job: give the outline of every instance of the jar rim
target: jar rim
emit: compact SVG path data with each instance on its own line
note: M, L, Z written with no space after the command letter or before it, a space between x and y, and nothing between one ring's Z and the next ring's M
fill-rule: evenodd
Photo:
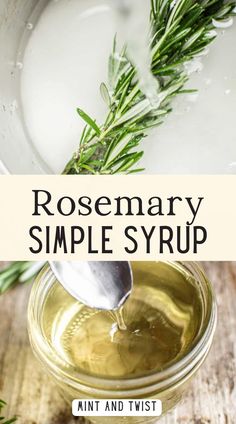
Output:
M212 285L199 265L195 262L166 261L166 263L174 264L178 264L182 266L191 266L198 275L199 282L205 285L205 289L209 300L209 304L206 316L207 321L201 330L202 332L196 338L196 342L192 349L185 354L181 359L163 370L159 371L152 371L151 373L140 376L123 378L98 376L81 371L75 370L72 366L68 367L63 366L63 360L58 356L55 362L55 353L45 339L43 335L42 330L36 315L35 304L39 308L43 305L42 290L42 278L48 284L47 291L51 288L55 280L49 265L46 265L36 278L31 292L28 310L28 327L31 344L34 351L41 363L47 363L50 373L57 377L62 376L67 383L77 389L96 388L98 393L109 391L120 392L138 390L140 387L142 395L146 386L150 392L151 386L155 386L155 390L164 390L170 385L177 384L194 371L202 362L205 358L210 348L215 330L217 318L217 310L216 301ZM37 329L37 334L33 336L31 331L32 321Z

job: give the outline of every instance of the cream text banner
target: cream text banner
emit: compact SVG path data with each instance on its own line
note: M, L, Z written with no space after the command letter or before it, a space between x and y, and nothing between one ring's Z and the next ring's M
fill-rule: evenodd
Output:
M49 259L64 260L154 260L159 259L190 260L236 260L236 176L159 176L151 175L105 176L13 176L0 176L0 260L45 260Z

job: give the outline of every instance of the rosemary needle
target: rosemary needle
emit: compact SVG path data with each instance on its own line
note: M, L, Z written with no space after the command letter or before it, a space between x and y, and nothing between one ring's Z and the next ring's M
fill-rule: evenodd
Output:
M184 65L203 52L206 47L214 40L217 34L214 30L213 22L226 19L235 14L236 1L212 0L151 0L151 12L150 16L151 30L152 72L157 81L159 103L155 110L139 89L135 69L127 56L125 47L121 52L117 51L116 39L114 40L112 52L109 59L108 74L108 84L101 83L101 94L108 107L107 115L104 123L100 125L85 112L78 108L77 112L86 124L82 133L78 149L64 169L63 174L114 174L121 173L125 174L142 171L137 165L138 162L143 155L143 151L138 148L140 141L147 135L150 128L156 127L161 124L164 118L171 110L171 104L173 97L189 90L184 90L184 86L188 78ZM14 262L0 273L0 295L15 284L19 280L23 282L37 273L39 269L28 262Z
M125 47L121 52L117 51L116 39L114 40L113 49L109 59L108 76L108 84L102 83L101 88L101 94L108 107L108 111L105 121L102 125L98 125L95 120L79 108L78 113L85 122L86 126L81 136L78 150L66 166L63 172L65 174L107 174L128 173L142 171L137 165L144 152L138 148L140 142L148 133L151 128L156 127L162 123L164 118L171 110L171 104L173 97L181 93L194 90L183 90L188 77L185 64L203 52L206 47L215 39L216 35L213 22L226 19L235 14L236 1L210 0L177 0L151 0L151 30L152 72L157 82L157 105L154 109L140 90L136 75L136 71L129 59Z
M14 417L8 420L5 419L5 417L1 416L0 417L0 419L1 423L4 424L11 424L17 421L17 417ZM0 399L0 416L1 415L2 411L2 409L6 406L6 402Z

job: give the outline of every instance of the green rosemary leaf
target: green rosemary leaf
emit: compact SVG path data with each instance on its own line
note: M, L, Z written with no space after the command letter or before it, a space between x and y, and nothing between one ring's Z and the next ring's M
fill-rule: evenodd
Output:
M216 36L210 31L213 27L212 19L217 16L226 18L232 11L232 2L225 3L220 0L193 2L189 0L180 0L175 3L169 0L151 1L151 22L153 33L151 42L153 58L152 63L152 71L157 80L157 93L159 104L154 110L140 90L135 69L129 61L126 55L126 47L121 52L117 52L116 40L114 40L113 50L109 60L109 89L103 83L101 88L102 94L108 105L108 112L104 125L99 128L95 122L87 114L83 115L88 127L83 137L83 150L79 150L78 154L66 169L68 173L99 173L114 173L126 169L127 173L131 170L132 165L143 153L136 151L132 152L132 146L133 140L131 134L140 137L135 139L135 147L151 128L156 127L162 123L162 118L171 111L170 103L173 97L179 94L195 92L190 89L183 89L188 78L183 65L204 49ZM100 143L94 149L90 142L94 142L95 136L99 138ZM129 156L124 161L124 157L127 153ZM124 129L127 134L125 139Z
M85 122L92 128L93 128L97 136L101 135L100 134L100 130L95 121L87 114L81 109L79 108L77 108L77 111L78 113Z
M86 133L87 127L85 126L82 132L82 133L80 141L80 145L81 145L85 142L86 138ZM89 129L91 128L90 126Z
M100 92L103 99L107 106L110 107L111 105L111 100L109 92L107 87L104 82L100 86Z
M100 145L100 143L96 143L90 147L86 150L84 154L81 154L81 160L84 164L85 163L93 156L97 149L98 145Z
M224 4L223 5L220 9L220 10L216 12L215 17L215 19L224 19L226 15L228 15L232 13L235 6L235 4L234 3L226 4L228 3Z
M182 51L188 50L197 40L201 37L205 30L204 26L203 28L201 28L192 35L185 43L182 47Z
M150 0L150 6L151 16L150 20L151 30L151 37L150 44L152 52L152 72L157 82L157 90L159 105L155 109L151 107L140 90L136 72L127 55L126 45L119 53L115 36L112 51L109 58L108 71L108 86L102 84L101 93L108 106L107 116L100 128L93 119L82 110L78 109L79 114L86 124L80 139L78 150L66 165L63 174L112 174L123 173L130 174L143 171L143 168L137 167L137 163L143 155L143 151L139 151L138 147L141 140L146 137L151 128L157 127L163 122L163 118L170 112L172 100L176 95L194 91L183 87L188 79L184 65L202 52L216 37L212 20L224 20L235 14L236 1L212 0ZM31 264L22 266L19 261L0 272L0 294L13 286L19 277L23 282L25 273L24 266L31 268Z
M178 91L178 94L189 94L196 93L199 91L196 89L182 89Z
M129 75L124 82L124 83L117 93L116 92L117 97L120 93L120 96L118 104L116 109L117 111L118 112L125 108L125 100L126 100L128 95L128 91L130 87L131 80Z
M120 163L122 163L121 168L133 158L133 154L132 153L128 153L126 154L125 154L119 157L115 160L111 162L111 166L113 167L119 164L120 167Z
M144 168L136 168L138 169L133 169L128 172L128 174L130 174L142 172L146 169Z
M128 121L133 122L135 119L135 121L149 113L152 109L149 100L145 99L140 102L132 107L124 114L120 117L118 119L115 123L114 121L114 126L117 126L122 124Z
M130 159L126 158L123 162L123 163L119 168L115 170L115 173L121 173L126 172L129 168L133 166L140 160L143 155L144 152L139 152L132 154L130 157ZM127 154L126 156L128 156Z
M117 141L116 139L112 142L108 151L107 150L107 155L106 160L104 164L103 168L106 169L113 163L116 158L122 155L122 153L128 149L132 138L132 134L126 134L122 141ZM131 145L130 148L132 147Z

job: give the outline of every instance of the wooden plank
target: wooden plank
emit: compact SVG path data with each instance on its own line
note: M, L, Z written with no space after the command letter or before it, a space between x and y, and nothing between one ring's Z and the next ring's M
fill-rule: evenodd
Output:
M75 420L71 418L70 407L66 405L32 354L27 335L26 324L27 305L30 289L29 285L19 286L0 297L0 397L7 401L8 405L5 411L8 417L19 415L18 424L65 424L82 423L82 420ZM159 420L157 424L236 424L236 417L236 307L235 303L236 295L236 263L215 263L205 262L204 266L215 287L219 308L219 315L217 331L212 349L206 361L194 379L182 403L173 412Z

